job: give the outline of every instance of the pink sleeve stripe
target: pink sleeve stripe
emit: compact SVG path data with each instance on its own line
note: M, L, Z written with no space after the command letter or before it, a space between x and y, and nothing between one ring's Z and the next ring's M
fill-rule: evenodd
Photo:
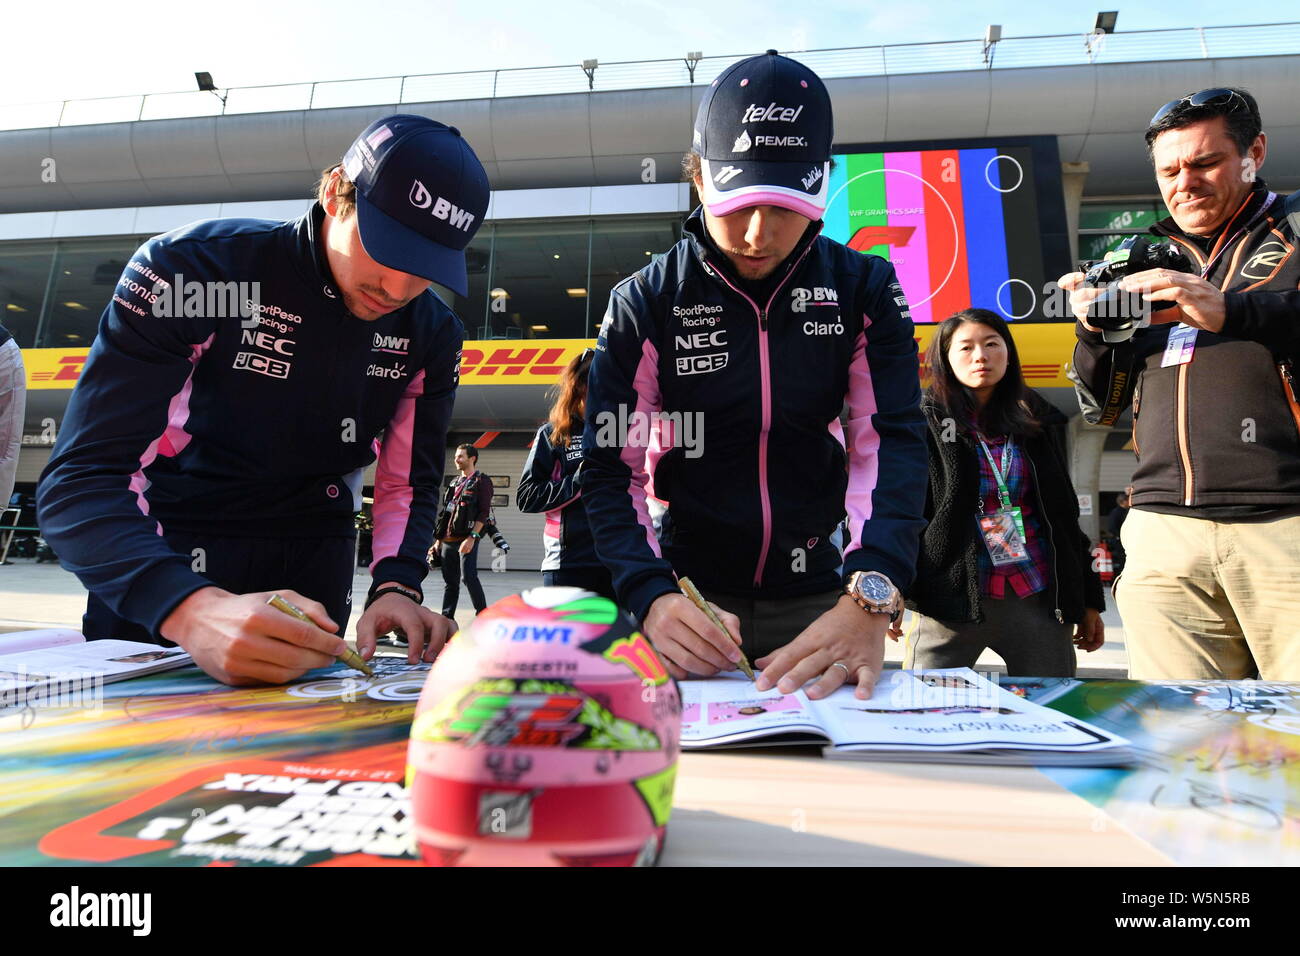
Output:
M620 458L630 471L628 490L639 524L645 529L647 544L656 557L662 557L653 523L648 510L646 487L650 479L646 469L649 449L624 441L620 451ZM657 350L652 342L648 339L643 342L643 351L634 376L633 386L637 396L636 408L629 421L650 421L652 416L659 410L661 398L657 380L658 366Z
M425 373L423 368L409 383L383 436L375 479L374 524L372 569L384 559L398 555L408 525L413 494L410 478L412 463L412 449L416 404L424 389Z
M145 493L150 486L144 472L160 454L165 458L178 456L188 445L192 437L186 430L190 414L190 401L194 368L215 337L215 333L199 344L192 346L189 360L191 368L180 390L169 402L167 421L162 435L152 441L141 456L139 468L130 478L129 488L136 496L139 509L146 517L151 512ZM156 525L157 534L162 535L161 525Z
M846 508L850 538L844 554L860 549L863 524L872 516L872 496L879 479L879 455L880 439L871 422L877 408L870 368L866 354L866 329L870 324L870 319L863 315L864 328L857 337L849 370L849 386L848 455L849 467Z

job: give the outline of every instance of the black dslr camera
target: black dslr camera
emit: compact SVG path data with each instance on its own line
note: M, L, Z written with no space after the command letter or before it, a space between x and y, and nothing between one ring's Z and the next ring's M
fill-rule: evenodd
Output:
M1140 293L1121 291L1116 284L1123 277L1144 271L1161 268L1177 272L1194 273L1198 271L1185 253L1170 241L1160 241L1141 235L1127 237L1101 260L1082 264L1086 287L1105 287L1105 291L1090 303L1087 322L1091 325L1104 331L1108 341L1122 341L1130 337L1138 328L1145 327L1149 313L1170 307L1175 303L1162 301L1144 301Z

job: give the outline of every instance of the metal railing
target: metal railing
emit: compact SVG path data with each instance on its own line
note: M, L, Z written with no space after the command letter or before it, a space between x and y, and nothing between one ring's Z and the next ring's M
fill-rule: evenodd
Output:
M229 88L224 99L210 92L186 91L0 107L0 130L281 111L685 86L706 82L745 53L722 56L599 63L593 70L580 64ZM895 75L970 70L1300 54L1300 21L1268 24L1160 29L1109 34L1077 34L1004 38L987 48L981 39L855 47L788 52L824 78Z

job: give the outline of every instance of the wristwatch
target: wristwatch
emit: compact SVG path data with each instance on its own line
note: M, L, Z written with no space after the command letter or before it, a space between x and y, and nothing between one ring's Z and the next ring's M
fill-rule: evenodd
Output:
M851 574L844 588L844 592L860 607L870 613L889 614L891 622L896 621L901 614L903 608L901 594L887 576L877 571L859 571Z

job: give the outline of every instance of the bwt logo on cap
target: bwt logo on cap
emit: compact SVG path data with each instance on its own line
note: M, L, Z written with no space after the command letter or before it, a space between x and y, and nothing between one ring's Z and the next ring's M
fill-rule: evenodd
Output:
M440 219L449 221L451 226L468 232L476 218L474 214L462 209L440 196L435 200L423 183L414 179L410 192L410 201L416 208L425 209L432 207L432 215Z
M490 193L487 177L480 161L456 128L413 114L395 114L374 122L358 136L343 160L344 173L356 184L357 229L366 254L384 267L437 282L459 295L467 295L468 285L464 251L487 214Z

